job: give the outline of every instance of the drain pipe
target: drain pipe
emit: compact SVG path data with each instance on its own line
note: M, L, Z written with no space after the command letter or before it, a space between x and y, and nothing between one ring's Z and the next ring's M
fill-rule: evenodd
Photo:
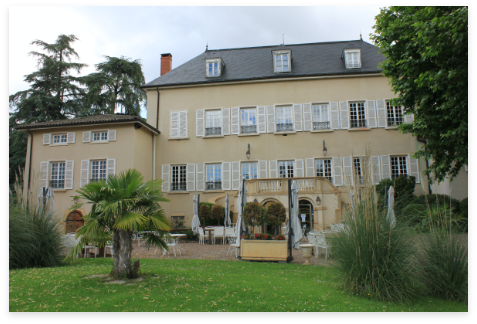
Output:
M30 144L29 161L28 179L27 193L30 188L31 176L31 170L32 152L33 134L28 130L30 129L26 129L26 131L30 136Z
M425 144L427 144L427 140L424 139L419 136L417 136L417 141L423 143L424 143L424 151L427 152L427 149ZM427 175L428 189L429 194L431 194L431 187L429 179L429 175L428 177ZM425 160L426 166L426 171L429 167L429 163L427 157Z

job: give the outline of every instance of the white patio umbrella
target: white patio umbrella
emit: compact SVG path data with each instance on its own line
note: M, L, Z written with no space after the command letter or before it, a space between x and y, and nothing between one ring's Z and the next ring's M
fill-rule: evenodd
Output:
M394 190L392 186L391 185L388 191L388 209L386 217L391 223L391 228L395 227L396 221L394 210Z
M54 192L51 186L48 188L40 188L38 196L38 201L39 205L43 208L46 206L49 206L49 212L53 214L54 208Z
M240 241L243 225L242 217L243 209L244 205L245 207L246 200L247 188L244 184L244 180L240 179L240 183L238 197L238 216L236 226L235 235L237 239L236 241L239 246L240 246Z
M351 213L352 218L354 218L355 210L355 204L356 204L354 192L355 191L351 190L349 192L349 196L352 209L352 215Z
M198 214L198 204L197 197L195 194L193 197L193 211L192 226L192 230L194 234L198 235L199 233L200 222Z
M289 240L290 238L293 247L298 248L299 243L303 236L301 228L301 224L298 217L299 206L298 197L299 194L297 182L294 180L291 186L291 198L292 206L289 206L291 221L291 225L293 234L289 236ZM288 235L289 227L288 222L286 232Z
M229 196L227 193L225 201L225 215L224 226L227 227L231 225L230 212L230 207Z

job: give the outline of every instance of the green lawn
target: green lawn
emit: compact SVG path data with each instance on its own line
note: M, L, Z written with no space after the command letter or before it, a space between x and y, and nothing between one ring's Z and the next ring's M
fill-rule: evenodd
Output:
M96 274L106 274L111 270L112 259L82 259L72 264L56 268L11 270L9 278L9 311L69 311L213 311L255 311L259 312L310 311L340 312L344 311L383 312L411 311L416 312L466 312L468 308L466 304L425 297L418 298L411 306L378 302L344 294L335 279L332 267L288 264L199 260L187 259L177 260L169 259L165 260L149 259L141 260L141 271L146 280L124 284L105 284L105 279L100 277L84 278Z

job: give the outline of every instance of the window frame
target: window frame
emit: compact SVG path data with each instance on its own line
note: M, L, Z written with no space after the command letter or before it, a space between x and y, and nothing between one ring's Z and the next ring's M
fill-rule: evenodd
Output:
M403 108L402 106L395 106L391 105L390 101L386 99L385 103L386 107L386 127L398 127L402 124L404 123ZM400 118L401 120L399 124L389 124L390 119L393 119L395 122L397 118ZM394 117L390 118L389 108L391 108L391 109L393 116ZM396 118L396 111L398 111L400 116Z
M313 103L311 104L312 124L312 129L313 131L320 130L330 130L331 128L331 108L329 103ZM320 117L324 115L323 112L323 106L326 106L327 112L327 120L325 121L321 120L316 122L321 124L315 124L315 106L321 107L320 108ZM328 124L323 124L326 123Z
M289 132L294 132L295 130L294 116L293 105L278 105L280 106L275 106L275 131L276 133ZM286 123L286 110L284 110L283 117L285 123L279 124L279 115L278 113L279 109L283 109L285 108L289 108L290 110L291 123L290 123ZM283 127L286 129L279 129L278 125L287 125ZM289 125L291 124L291 128Z
M187 165L185 164L177 164L175 165L171 165L170 176L170 191L173 192L180 192L187 191ZM174 181L175 177L174 172L174 168L176 168L179 167L178 177L179 181L177 182ZM178 184L178 189L174 189L174 184ZM182 173L183 170L183 175ZM183 181L180 180L185 180Z
M102 130L98 131L91 131L91 141L92 143L105 142L109 142L109 131L107 130ZM99 135L100 139L99 140L95 140L95 134L101 134ZM102 139L102 134L106 134L106 139Z
M209 78L216 78L221 76L223 62L222 59L218 58L214 58L216 59L206 59L206 77ZM214 74L214 70L216 69L212 69L212 74L213 75L209 74L209 66L211 63L213 67L215 63L217 66L217 75Z
M349 127L350 129L363 128L368 128L367 119L366 105L366 101L361 101L357 100L359 101L349 101L348 103L349 119ZM356 105L356 119L353 119L352 106L352 105ZM360 112L359 105L362 104L363 106L362 112ZM352 126L352 125L353 120L356 124L356 126ZM362 116L365 118L360 118L358 117Z
M332 183L333 183L333 169L332 158L317 158L315 159L314 160L314 172L315 176L319 177L323 177L327 179ZM323 164L322 174L320 176L318 173L317 162L322 160ZM327 168L324 162L327 161L329 162L329 170L327 170ZM327 171L329 171L329 176L326 175Z
M239 120L240 134L258 134L258 112L257 107L240 107L239 110ZM254 123L245 125L243 124L243 120L242 118L243 114L242 112L247 110L252 111L254 111ZM251 132L243 132L243 128L241 127L249 127L251 126L255 126L255 131ZM247 120L249 123L250 119L249 116L248 116Z
M222 187L222 163L206 163L205 166L205 190L203 191L212 191L223 190ZM209 181L208 182L209 172L209 166L213 167L212 173L213 179L213 181ZM210 190L208 184L209 182L213 182L214 183L212 188ZM216 172L218 168L219 172ZM219 175L217 179L217 174ZM216 184L221 184L219 185Z
M252 179L258 179L258 161L249 161L245 162L241 162L240 165L240 175L241 175L243 179L247 180ZM255 169L256 170L248 172L253 175L252 176L247 178L244 175L244 166L249 166L249 167L254 164L255 165ZM253 177L254 174L257 177Z
M292 57L291 56L291 50L280 50L276 51L272 51L273 55L273 61L274 73L288 73L292 72L292 68L291 61ZM287 55L287 63L288 69L287 71L283 71L283 55ZM282 62L281 67L282 71L277 70L277 57L280 56L280 61Z
M361 52L361 50L359 49L346 49L348 50L344 50L344 54L345 62L346 69L357 69L362 67ZM353 61L353 65L351 65L349 61L349 57L353 57L352 55L357 53L357 57L358 63L356 67Z
M49 162L49 187L51 187L55 190L56 189L66 189L66 161L60 161L62 160L58 161ZM53 179L53 167L57 164L56 179ZM63 168L62 179L60 179L61 174L60 173L60 169L61 171L60 165L63 165ZM56 181L58 182L56 186L52 186L52 181ZM60 181L62 181L62 187L58 186Z
M357 179L355 180L359 180L359 184L364 184L363 168L363 164L365 165L364 161L364 157L354 156L353 157L352 164L352 168L353 176ZM358 160L358 163L356 163L356 160ZM358 165L358 169L357 167Z
M90 162L89 181L88 183L96 182L107 179L108 175L107 159L91 159ZM101 165L103 161L104 163L104 178L101 177L102 170ZM94 170L93 165L94 167L94 163L98 163L97 168L97 170ZM93 178L93 171L97 171L97 176Z
M295 177L295 165L294 160L278 160L277 163L277 172L278 178L293 178ZM285 163L286 171L286 177L282 177L281 174L280 165L281 163ZM292 176L290 177L289 175L291 170L292 173ZM291 169L290 168L291 165Z
M391 173L390 175L392 180L396 179L397 178L402 175L403 175L407 178L409 175L409 167L408 162L407 155L391 155L389 160ZM401 172L402 161L404 161L405 171L405 173ZM392 167L396 164L393 163L393 159L397 158L397 169ZM399 171L396 177L395 173L395 169Z
M222 109L220 108L216 108L218 109L205 109L204 112L204 136L202 137L217 136L223 136L223 123L222 119L223 119L222 113ZM218 113L218 122L220 126L219 127L215 126L215 125L215 122L216 118L212 119L213 120L213 124L214 126L210 127L206 127L209 120L208 118L208 114L209 112ZM207 128L220 128L220 134L207 134Z
M68 144L68 138L67 133L59 133L57 134L51 134L52 138L52 142L51 145L63 145ZM55 142L55 138L58 137L59 137L59 141L57 142ZM64 141L61 140L65 139L64 140Z

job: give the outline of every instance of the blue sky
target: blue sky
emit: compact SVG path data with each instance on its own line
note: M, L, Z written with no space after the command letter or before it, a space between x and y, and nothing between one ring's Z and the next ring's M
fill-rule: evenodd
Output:
M36 49L30 42L38 38L49 43L54 42L59 34L75 34L79 39L73 46L81 57L77 61L90 65L81 72L87 74L94 71L94 65L102 61L105 55L126 57L141 60L146 83L160 76L160 53L172 53L174 68L186 62L204 51L207 43L211 49L273 45L282 43L282 33L286 44L349 40L358 39L361 31L364 41L369 41L375 16L379 13L379 7L189 7L85 7L26 6L9 8L9 46L8 50L9 84L9 95L28 88L28 84L23 81L23 76L36 70L36 63L27 53Z

